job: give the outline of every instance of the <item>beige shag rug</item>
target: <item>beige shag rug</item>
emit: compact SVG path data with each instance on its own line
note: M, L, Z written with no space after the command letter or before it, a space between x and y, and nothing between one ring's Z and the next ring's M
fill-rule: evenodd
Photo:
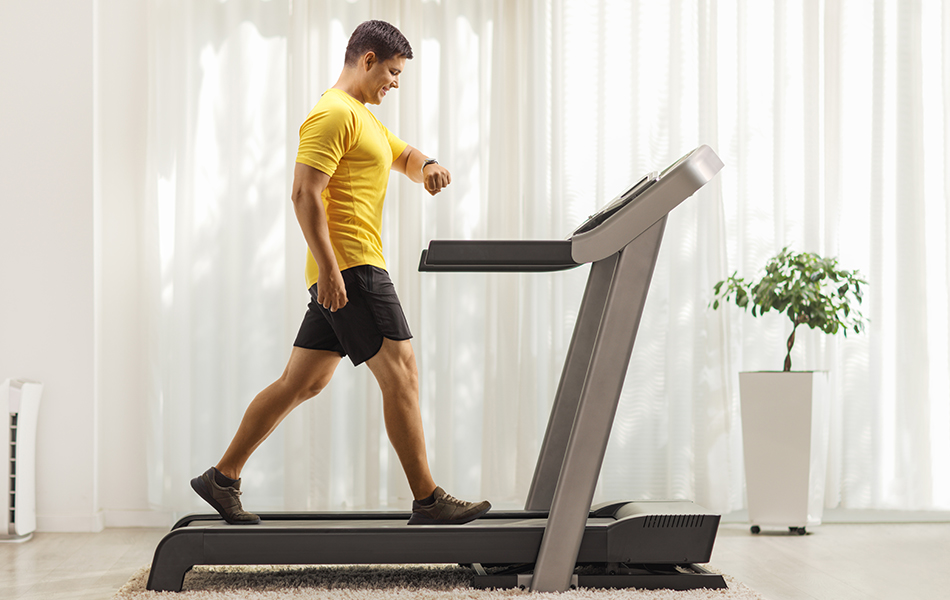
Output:
M142 567L115 595L112 600L220 600L237 598L255 600L268 600L280 598L305 599L325 598L342 600L429 599L463 598L477 600L493 600L521 596L527 599L599 600L765 600L759 594L727 575L723 575L729 588L720 590L703 589L686 591L626 589L622 590L580 589L558 594L535 594L520 589L482 590L470 588L471 571L462 567L441 565L373 566L240 566L196 567L186 574L182 592L155 592L145 589L150 567Z

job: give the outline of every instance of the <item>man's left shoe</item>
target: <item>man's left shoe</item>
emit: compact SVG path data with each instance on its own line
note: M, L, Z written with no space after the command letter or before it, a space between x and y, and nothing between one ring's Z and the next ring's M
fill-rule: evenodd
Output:
M191 480L191 485L195 492L215 509L227 523L234 525L248 525L260 523L260 516L243 510L240 499L240 479L236 480L231 486L221 486L215 480L215 469L214 466L201 475Z
M412 514L407 524L412 525L455 525L467 523L484 516L491 509L491 504L487 501L475 503L462 501L446 493L441 487L437 487L433 494L434 499L432 503L424 505L418 501L413 501L412 508Z

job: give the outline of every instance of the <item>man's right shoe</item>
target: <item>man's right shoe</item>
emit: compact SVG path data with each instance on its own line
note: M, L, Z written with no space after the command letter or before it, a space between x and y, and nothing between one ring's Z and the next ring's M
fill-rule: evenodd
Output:
M475 503L459 500L446 493L441 487L437 487L432 496L435 500L429 504L423 504L417 500L412 502L412 513L408 525L454 525L467 523L483 516L490 510L491 504L487 501Z
M191 480L191 486L195 492L217 511L227 523L235 525L246 525L257 524L261 521L258 515L243 510L240 500L240 478L231 486L224 487L217 484L215 480L214 466L200 476Z

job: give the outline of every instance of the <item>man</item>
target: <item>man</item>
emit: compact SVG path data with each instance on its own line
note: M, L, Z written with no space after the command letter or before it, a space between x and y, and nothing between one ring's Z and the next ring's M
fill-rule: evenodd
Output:
M404 174L434 196L452 181L448 170L390 133L367 108L365 103L378 104L399 84L399 76L413 51L400 30L383 21L367 21L356 28L348 43L344 67L337 83L323 95L301 127L292 194L295 212L309 249L306 272L311 299L283 375L253 399L230 445L218 464L190 482L194 490L232 524L256 524L260 517L244 510L240 501L240 473L251 454L295 407L319 393L329 382L342 357L348 355L355 366L365 361L381 388L387 434L402 465L414 497L409 524L461 524L478 518L490 510L489 502L471 503L455 499L435 484L428 467L418 395L418 378L409 328L385 266L380 237L382 209L391 168Z

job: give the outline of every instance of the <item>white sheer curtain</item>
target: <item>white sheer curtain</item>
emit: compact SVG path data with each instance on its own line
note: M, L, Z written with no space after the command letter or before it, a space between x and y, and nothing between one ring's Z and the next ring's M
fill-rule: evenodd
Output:
M302 239L288 203L298 126L321 93L337 79L348 34L364 19L381 18L399 26L415 49L398 91L373 111L399 136L438 159L453 172L453 184L436 199L394 174L385 209L384 248L415 337L424 421L435 478L454 494L517 507L527 490L588 269L537 275L418 274L419 251L433 238L562 238L596 208L648 170L662 168L700 143L710 144L728 165L715 181L674 211L670 219L598 489L598 499L692 498L712 510L728 512L744 506L737 372L780 368L787 328L779 317L757 319L707 308L713 283L734 270L749 276L784 245L834 255L868 275L869 334L844 340L803 334L793 356L795 368L831 370L836 387L828 505L858 508L950 508L950 474L939 467L950 455L950 396L948 346L947 154L950 9L935 1L582 1L153 0L151 7L149 191L142 239L148 257L151 383L150 496L155 505L183 512L201 507L186 481L219 459L252 396L280 374L305 306ZM296 411L256 453L244 472L245 503L253 510L408 507L408 488L383 431L379 393L367 370L343 363L328 390Z
M720 113L720 149L729 168L723 179L730 270L753 274L764 258L786 245L836 256L849 268L859 268L870 280L865 309L871 320L868 335L843 339L809 335L792 358L797 368L830 370L835 390L827 504L832 507L921 509L950 507L950 473L942 466L950 456L950 384L948 380L948 212L947 147L950 65L950 6L940 1L814 1L718 4L719 65ZM776 318L754 323L745 317L732 328L734 365L745 369L778 368L777 352L787 331Z

